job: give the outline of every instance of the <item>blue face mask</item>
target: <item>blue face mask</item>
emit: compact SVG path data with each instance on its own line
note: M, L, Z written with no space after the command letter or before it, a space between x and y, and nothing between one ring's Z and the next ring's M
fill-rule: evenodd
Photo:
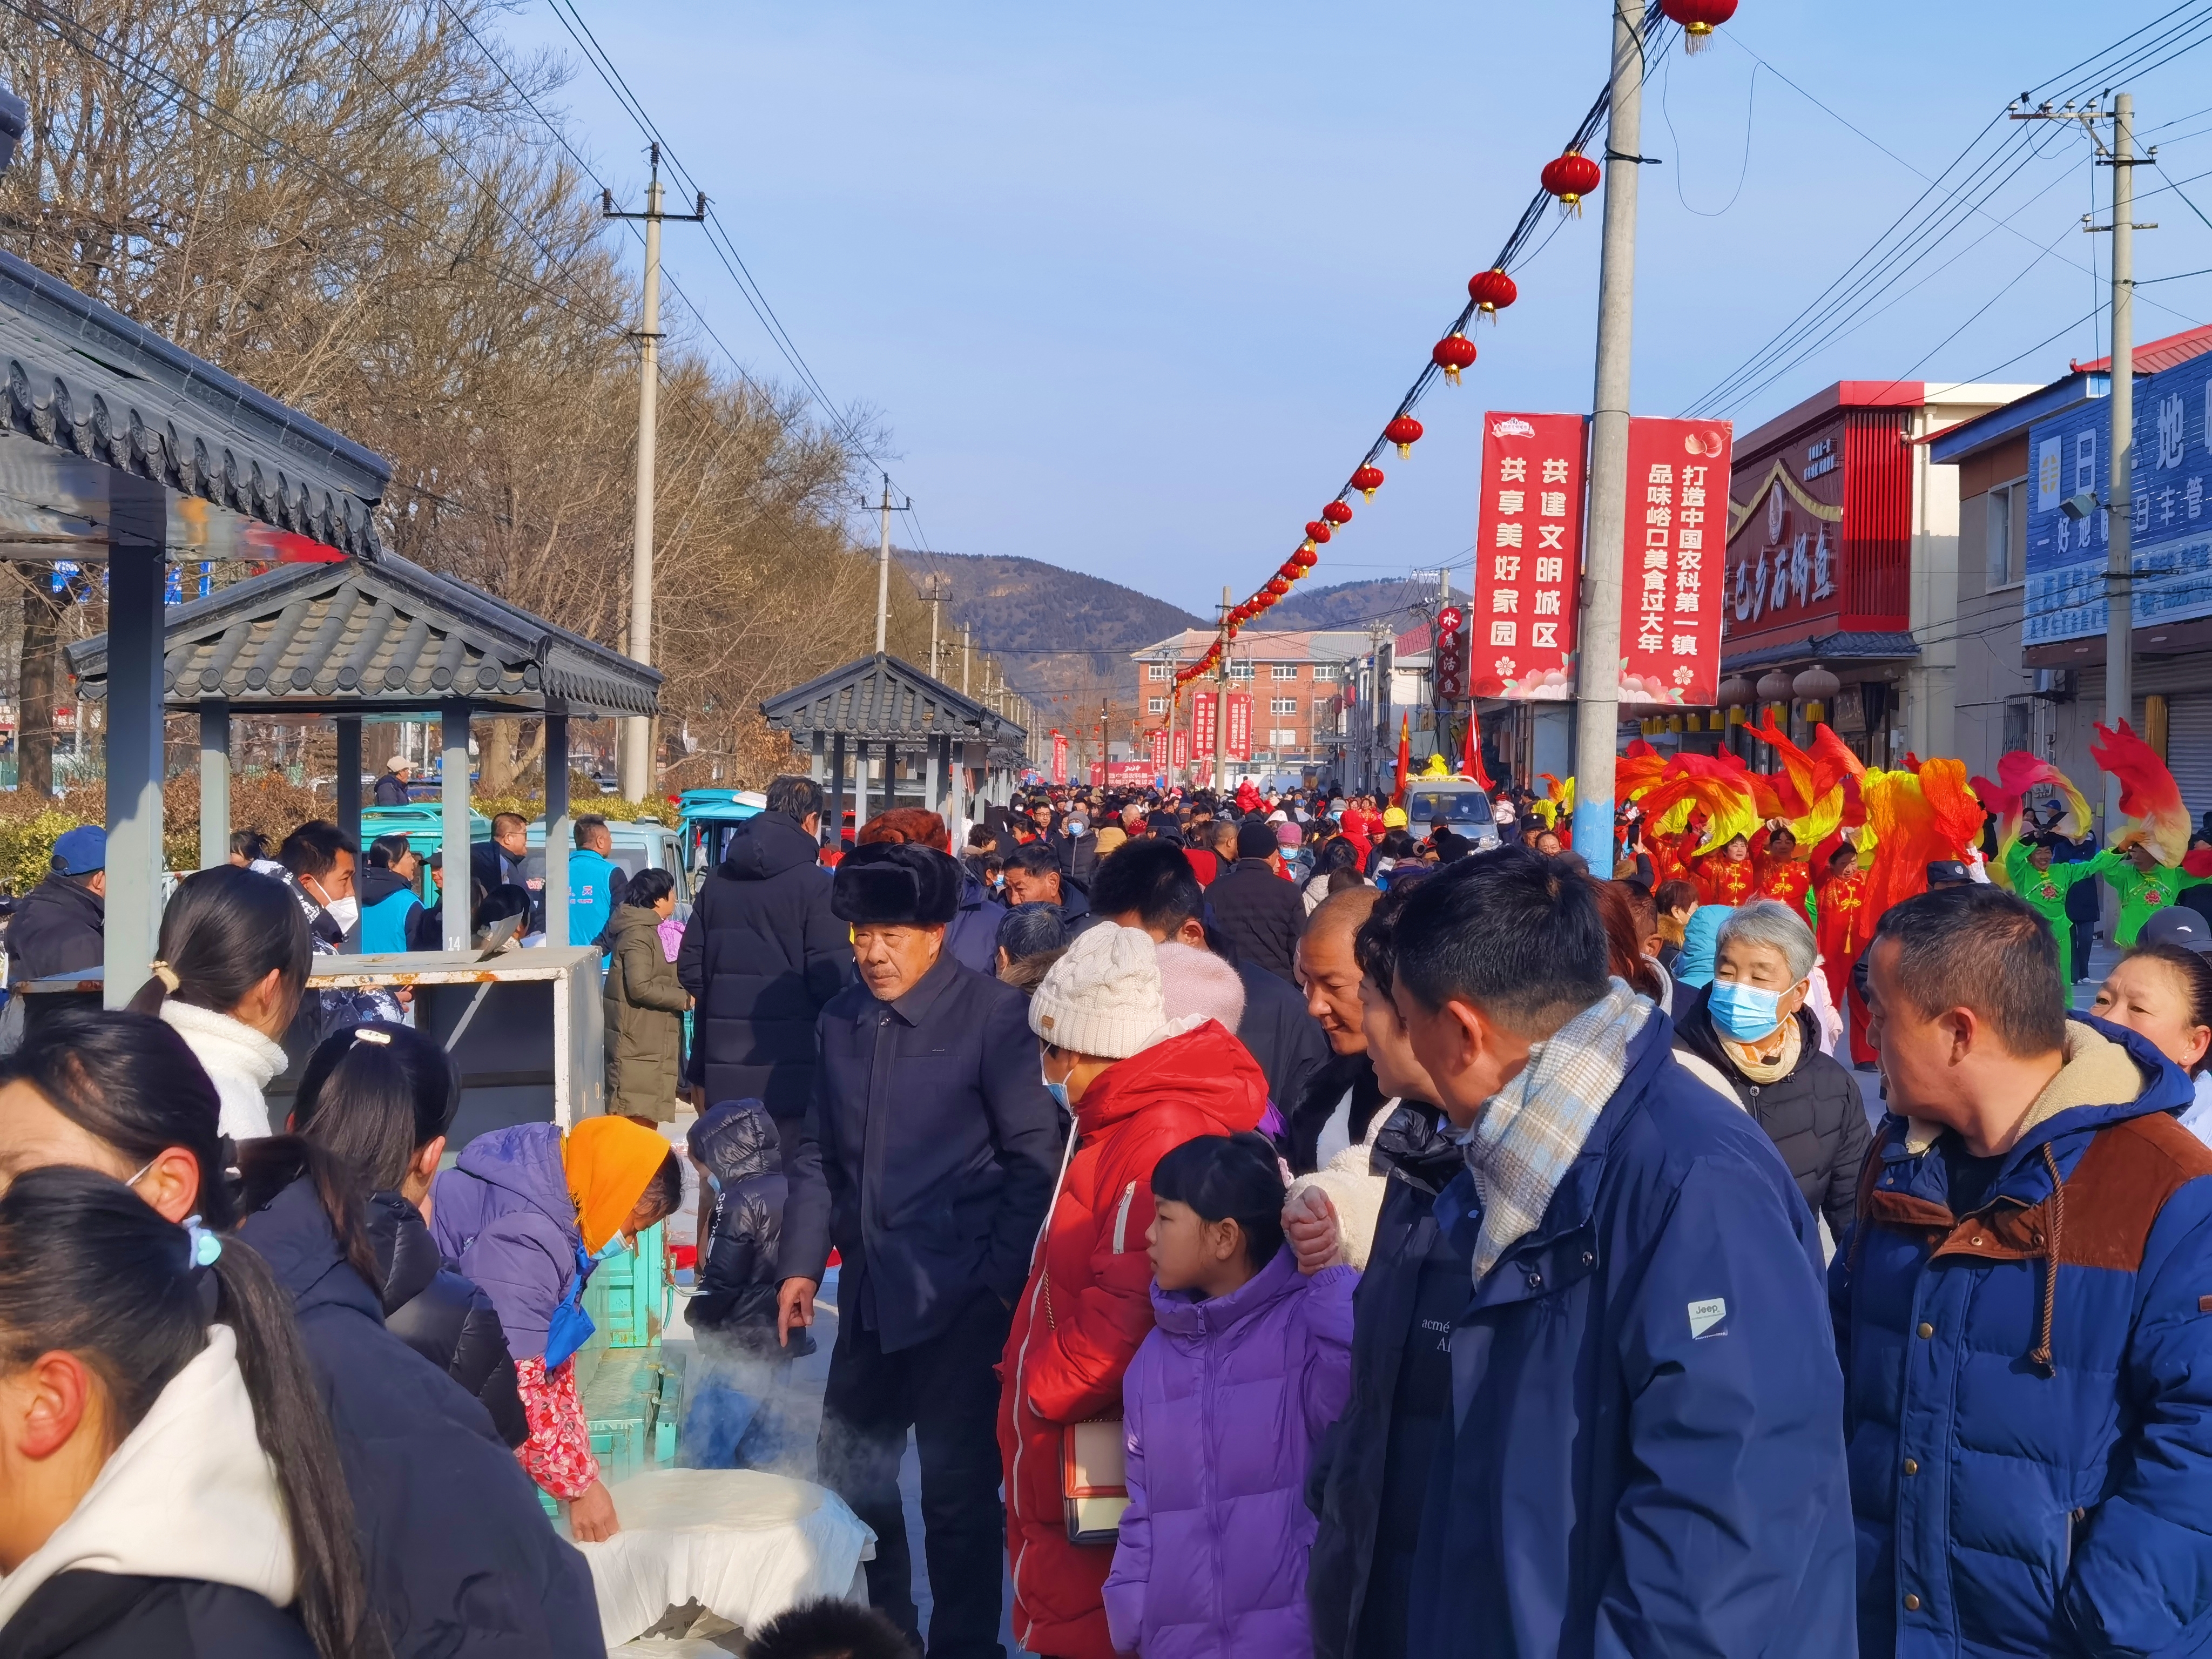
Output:
M1040 1060L1041 1082L1061 1110L1072 1113L1073 1109L1068 1095L1067 1085L1065 1081L1055 1082L1044 1074L1044 1062L1042 1054Z
M624 1239L619 1231L592 1254L592 1261L604 1262L624 1253L627 1248Z
M1781 1025L1780 993L1759 987L1715 980L1711 988L1707 1009L1714 1023L1725 1036L1741 1042L1752 1042L1770 1036Z

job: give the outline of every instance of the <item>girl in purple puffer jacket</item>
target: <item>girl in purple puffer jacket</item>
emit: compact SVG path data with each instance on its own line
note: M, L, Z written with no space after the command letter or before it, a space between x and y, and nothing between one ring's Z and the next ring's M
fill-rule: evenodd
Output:
M1156 1278L1152 1295L1156 1323L1126 1372L1124 1396L1128 1498L1103 1599L1115 1648L1152 1659L1286 1659L1311 1651L1304 1584L1316 1521L1301 1496L1310 1446L1340 1413L1348 1395L1354 1269L1339 1265L1304 1278L1281 1240L1283 1182L1273 1146L1249 1133L1192 1139L1161 1158L1151 1178L1157 1216L1146 1237Z

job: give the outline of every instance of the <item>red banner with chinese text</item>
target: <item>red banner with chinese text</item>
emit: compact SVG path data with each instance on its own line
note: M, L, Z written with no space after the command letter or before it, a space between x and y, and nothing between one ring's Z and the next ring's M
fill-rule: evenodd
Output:
M1066 733L1055 729L1051 733L1051 758L1050 781L1055 785L1063 785L1067 782L1068 741Z
M1192 703L1191 737L1193 752L1200 766L1210 766L1216 748L1216 719L1218 710L1218 692L1206 691L1194 694Z
M1191 733L1188 728L1179 727L1172 732L1170 757L1170 771L1180 774L1189 767L1191 761Z
M1624 555L1620 698L1625 703L1699 708L1715 704L1717 695L1732 427L1729 422L1633 417L1627 441L1628 505Z
M1152 732L1149 734L1150 766L1154 775L1163 775L1169 769L1170 738L1168 731L1164 727Z
M1245 693L1229 693L1227 698L1226 755L1229 758L1247 763L1251 759L1252 696Z
M1526 700L1565 700L1574 694L1584 485L1585 420L1581 415L1490 412L1485 416L1481 495L1478 518L1474 601L1468 629L1469 655L1466 686L1469 695Z

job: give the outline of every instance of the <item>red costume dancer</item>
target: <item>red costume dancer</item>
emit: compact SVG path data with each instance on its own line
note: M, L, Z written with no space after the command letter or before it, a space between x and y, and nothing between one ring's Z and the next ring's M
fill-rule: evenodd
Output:
M1848 864L1838 859L1823 864L1823 872L1817 884L1819 916L1816 932L1817 944L1836 1008L1845 1010L1852 963L1867 942L1877 917L1868 917L1863 913L1867 872L1857 865L1855 853Z
M1691 869L1690 878L1697 884L1702 903L1739 908L1757 896L1759 885L1758 870L1748 855L1748 842L1744 858L1731 858L1728 846L1699 858L1692 853L1692 843L1686 843L1684 850Z
M1782 902L1808 920L1805 899L1812 884L1809 863L1797 854L1796 838L1786 830L1770 833L1764 848L1754 856L1753 863L1758 873L1758 897Z

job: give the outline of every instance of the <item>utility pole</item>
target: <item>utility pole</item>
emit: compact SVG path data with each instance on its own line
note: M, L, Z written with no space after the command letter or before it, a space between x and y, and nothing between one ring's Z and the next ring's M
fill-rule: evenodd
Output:
M2096 101L2078 110L2070 102L2054 110L2048 103L2033 111L2015 106L2009 112L2014 120L2079 120L2100 151L2098 164L2113 168L2112 223L2100 227L2085 216L2084 231L2112 234L2109 330L2111 341L2107 488L2103 506L2107 525L2107 610L2105 720L2109 726L2133 718L2131 534L2133 449L2132 232L2158 226L2132 222L2132 167L2155 164L2155 146L2141 159L2134 154L2134 108L2131 93L2119 92L2112 106L2112 140L2108 149L2096 130L2105 115ZM2115 834L2122 815L2120 780L2108 775L2106 781L2105 835Z
M888 580L890 563L890 520L894 507L886 472L883 477L883 490L880 506L880 531L878 595L874 653L879 656L885 653L888 605ZM909 496L897 510L904 511L911 508L913 504Z
M962 657L962 692L964 696L969 694L970 625L963 623L963 629Z
M1645 0L1613 0L1614 28L1607 133L1603 225L1583 592L1576 725L1574 844L1599 869L1610 864L1613 844L1623 576L1627 507L1626 453L1630 407L1635 243L1640 149L1640 100L1644 68L1643 35Z
M653 601L658 365L659 339L660 226L665 220L702 223L707 198L700 192L693 215L665 214L659 174L659 147L657 142L650 146L651 176L644 213L616 211L611 191L603 189L603 214L609 219L644 221L645 250L640 339L641 362L629 653L635 660L649 665L653 659ZM653 787L654 722L648 717L632 717L623 721L618 766L621 792L626 801L643 800Z
M928 672L933 678L942 678L939 663L939 607L949 598L950 577L941 573L933 573L924 577L921 588L921 596L930 607L931 617L930 655Z
M1213 787L1218 798L1226 792L1225 730L1227 720L1226 698L1231 652L1224 646L1217 667L1216 715L1214 720L1216 738L1213 773ZM1229 611L1233 609L1230 587L1224 584L1219 609L1224 629Z

